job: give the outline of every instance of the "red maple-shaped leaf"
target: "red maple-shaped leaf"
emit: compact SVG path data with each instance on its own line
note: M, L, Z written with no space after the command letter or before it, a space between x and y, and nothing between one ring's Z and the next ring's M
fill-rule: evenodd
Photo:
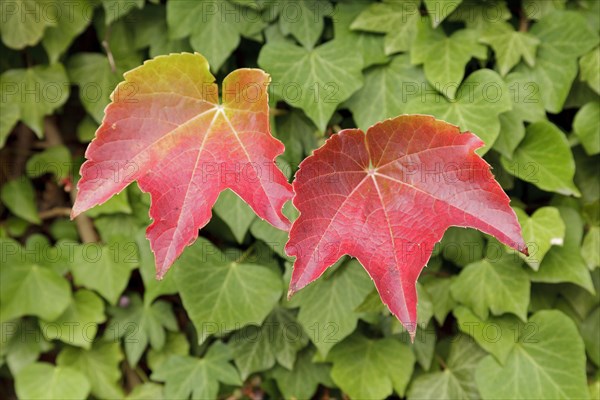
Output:
M284 145L270 135L267 86L270 80L269 74L257 69L238 69L223 80L222 104L219 104L218 89L205 58L198 54L184 53L158 57L125 74L125 81L120 83L111 96L112 102L106 109L104 119L86 153L87 160L82 166L76 201L73 208L72 217L105 201L135 180L142 190L151 194L150 216L154 220L146 232L156 259L157 277L162 277L186 246L197 238L199 228L207 224L211 217L211 209L221 191L229 187L249 204L258 215L280 229L289 230L289 222L281 212L282 207L293 195L290 184L274 163L274 158L284 151Z
M431 256L435 243L440 241L445 230L451 226L472 227L494 236L502 242L523 252L527 251L516 216L509 204L509 198L494 179L489 166L475 151L485 143L469 131L461 134L457 127L429 116L412 115L394 118L374 125L365 133L358 129L344 130L333 136L320 148L302 162L293 184L296 195L293 201L301 216L292 225L286 251L291 256L296 256L289 292L290 296L317 278L343 255L348 254L358 259L374 281L382 300L413 336L416 329L416 280Z

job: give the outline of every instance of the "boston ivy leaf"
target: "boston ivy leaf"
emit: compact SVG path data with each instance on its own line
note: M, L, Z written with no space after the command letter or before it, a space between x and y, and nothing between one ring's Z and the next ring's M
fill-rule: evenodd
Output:
M298 319L310 339L322 355L326 355L333 346L349 335L355 330L360 314L355 311L372 289L372 283L356 261L349 261L327 273L325 277L301 292L290 301L290 307L300 307Z
M462 306L458 306L452 312L457 319L459 329L464 333L470 336L476 341L478 345L491 354L503 365L515 344L515 335L521 330L526 328L524 324L512 314L506 314L496 317L490 316L486 319L482 319L477 316L469 309Z
M119 366L124 357L118 341L111 342L95 342L92 348L87 350L71 347L64 348L59 354L57 358L57 365L61 367L68 367L76 369L86 376L91 386L91 394L97 398L114 399L123 397L123 391L118 382L121 377L121 371Z
M522 228L523 236L527 244L530 253L528 256L520 255L533 270L537 271L543 259L552 246L563 246L565 234L565 225L557 209L553 207L543 207L536 210L530 217L521 208L514 208Z
M148 344L155 350L159 350L164 346L166 339L166 330L175 331L178 329L177 322L172 310L171 304L164 301L157 301L151 304L144 304L137 293L128 298L129 303L124 307L112 307L109 311L113 317L110 321L107 327L104 335L107 340L116 340L122 337L125 344L125 351L128 361L131 366L136 366Z
M466 64L474 57L484 60L487 56L487 48L478 42L479 34L473 30L460 30L447 37L441 28L437 29L432 28L428 20L424 18L419 24L418 31L411 49L411 62L416 65L423 64L425 75L432 86L451 100L456 98L457 92L465 74Z
M101 245L92 243L77 246L74 250L74 257L70 267L72 273L76 284L96 291L111 304L116 304L119 297L126 287L131 275L131 271L138 265L135 242L114 242L109 245Z
M107 319L104 314L104 304L101 298L93 292L83 289L81 289L74 293L71 302L64 312L56 319L51 321L41 320L40 325L47 339L57 339L63 342L88 349L90 348L98 330L98 324L103 322Z
M385 40L385 53L388 55L399 52L404 52L410 50L415 36L417 32L417 24L421 18L419 10L420 0L407 0L402 2L392 1L388 1L381 3L371 3L368 8L361 12L351 25L351 29L379 33L386 33Z
M37 208L35 190L30 180L26 177L22 177L6 182L2 187L0 191L0 198L5 206L15 215L31 223L37 224L41 223Z
M200 344L211 334L221 334L238 329L248 324L260 324L266 317L281 297L282 285L280 274L269 267L229 259L207 240L200 239L177 261L180 268L176 269L175 278L185 308L197 331Z
M154 200L149 212L154 221L147 232L157 262L157 276L162 277L174 261L197 236L197 230L207 224L211 215L210 211L220 192L227 188L232 189L248 203L258 215L281 229L287 229L289 223L280 210L293 193L286 178L275 166L273 159L283 151L283 145L269 134L267 88L269 76L258 69L241 69L233 72L223 81L223 104L219 104L217 88L206 61L201 55L184 53L158 57L127 73L112 95L113 102L107 108L104 120L86 153L87 161L82 165L77 197L72 213L73 217L97 204L104 202L136 179L143 192L149 192ZM124 98L134 88L134 103Z
M496 63L502 76L504 76L522 59L532 68L535 64L535 56L537 48L540 42L538 38L526 32L516 31L509 23L501 22L490 26L479 39L482 43L490 45L494 51L496 56Z
M255 215L252 210L240 197L230 190L226 190L220 194L213 208L215 212L227 225L231 230L235 237L238 243L242 243L249 228L255 218Z
M82 33L91 21L93 7L88 0L80 0L73 2L66 0L52 2L52 7L46 6L46 10L55 9L57 13L56 24L46 29L43 36L42 43L48 54L51 63L58 61L59 57L67 50L75 38Z
M595 155L600 153L600 102L596 101L584 105L577 113L574 120L573 125L574 132L578 137L585 150L588 155Z
M319 38L320 38L324 28L323 16L330 16L333 11L333 7L328 0L318 0L304 1L284 0L281 6L283 10L279 17L279 24L281 31L285 34L291 34L307 49L312 49Z
M301 214L293 224L286 250L289 255L296 257L289 294L294 293L316 279L332 264L344 254L354 255L371 275L383 301L413 336L416 329L416 279L429 258L435 244L449 226L471 226L497 237L504 243L527 252L517 219L509 205L509 200L498 183L489 177L489 165L474 152L484 143L471 133L460 134L459 128L427 116L399 116L376 124L365 133L357 129L345 130L329 139L324 146L303 162L294 182L294 204ZM427 175L423 171L437 171Z
M580 253L581 244L583 233L583 221L580 215L576 210L566 207L560 207L560 216L565 222L566 229L562 246L556 246L550 249L542 261L538 271L528 271L530 276L531 281L551 283L568 282L576 284L588 290L591 294L595 294L595 290L586 264Z
M64 104L69 96L69 82L64 68L60 62L48 65L40 65L25 69L12 69L5 72L0 76L0 84L3 89L3 102L18 104L20 119L35 132L38 138L42 138L44 134L43 120L45 116L50 115ZM9 115L14 115L14 109Z
M348 42L338 42L333 40L310 50L285 42L271 42L264 46L259 54L258 63L261 67L271 72L275 81L273 85L273 92L292 106L301 108L320 130L324 131L337 106L363 85L361 70L363 62L360 54L356 53Z
M0 270L0 321L6 321L26 315L34 315L44 319L53 320L59 317L67 307L70 301L71 293L69 282L52 269L41 262L41 252L33 257L27 257L23 248L17 243L3 238L0 242L3 252L3 264Z
M445 363L443 371L429 373L420 375L414 379L409 389L407 399L414 400L420 399L425 400L434 399L479 399L480 397L474 382L474 376L479 363L486 354L471 339L462 335L454 338L450 345L449 355Z
M334 31L334 37L338 43L345 40L362 54L363 62L363 68L367 68L371 65L385 63L388 59L384 51L384 40L382 36L374 33L353 31L351 25L358 15L370 5L361 1L354 3L341 3L337 4L333 15Z
M286 399L310 399L315 393L319 384L330 386L335 386L330 377L330 364L313 362L315 351L312 346L299 353L295 363L291 369L287 369L281 366L276 366L272 373L273 378L275 379L279 388Z
M56 25L57 21L60 19L57 14L56 6L47 6L52 3L47 0L23 0L19 2L9 3L4 3L0 30L2 41L7 47L18 50L26 47L35 45L42 39L46 28Z
M520 262L515 262L513 256L505 255L497 260L485 259L469 265L462 270L451 286L451 292L454 299L472 309L477 316L483 320L487 320L490 310L493 315L500 315L506 312L514 313L523 321L527 321L527 310L529 301L530 285L527 274L522 268Z
M403 396L414 366L415 358L410 348L398 340L391 338L371 340L359 334L355 334L334 347L327 357L327 360L332 362L331 376L333 380L350 398L365 399L385 398L395 391L399 396Z
M409 55L399 55L393 57L389 63L372 67L367 70L364 76L365 82L363 87L356 92L352 96L345 104L352 112L354 120L359 128L366 129L375 123L384 119L394 117L403 113L405 106L409 100L421 96L421 89L426 86L426 80L421 68L411 65Z
M566 195L580 196L580 192L572 181L575 173L575 165L572 153L564 133L549 121L541 121L527 126L525 137L515 151L511 160L502 157L501 162L506 171L520 179L534 184L541 189Z
M86 110L94 119L98 123L102 122L105 108L109 104L110 100L109 95L119 82L122 75L125 71L139 64L138 60L134 57L130 57L119 60L120 62L116 63L116 70L113 70L106 55L98 53L87 53L83 52L77 54L70 58L67 66L70 79L79 86L79 97L82 104ZM129 90L121 100L126 101L129 97L135 88L130 85Z
M22 399L73 400L83 400L87 398L90 392L90 384L86 377L79 371L73 368L67 367L57 367L45 362L39 362L30 365L21 370L15 377L15 388L17 396Z
M480 154L485 153L497 138L500 131L500 123L498 115L511 110L512 106L507 87L498 74L490 70L482 69L473 73L461 84L456 95L456 100L450 101L440 94L429 94L414 98L405 106L404 113L423 113L430 114L438 118L457 125L461 128L474 133L484 141L486 148L478 150Z
M560 112L564 104L572 84L577 74L577 58L593 49L598 43L598 34L591 29L583 16L575 12L569 11L555 11L544 17L531 28L530 33L540 39L540 43L535 66L531 67L524 64L517 68L528 76L529 81L535 82L539 85L544 106L549 112L556 113Z
M597 73L600 68L600 47L596 47L596 48L585 55L579 59L580 72L581 80L587 82L590 87L598 94L600 94L600 74Z
M573 322L559 311L550 310L537 312L529 321L535 329L522 330L519 335L519 339L503 366L489 355L480 362L475 375L477 386L483 399L530 398L588 398L585 368L585 359L584 344Z
M186 399L190 398L195 399L216 399L219 388L219 382L230 385L241 385L242 383L236 370L229 362L232 357L230 350L221 342L215 342L203 358L173 355L153 372L151 379L158 381L165 382L165 398L172 399Z
M272 368L276 362L288 369L292 369L296 359L296 353L308 343L308 339L301 326L296 320L292 312L282 308L275 308L265 320L261 327L250 325L235 333L228 343L233 352L235 363L244 380L252 373L266 370Z

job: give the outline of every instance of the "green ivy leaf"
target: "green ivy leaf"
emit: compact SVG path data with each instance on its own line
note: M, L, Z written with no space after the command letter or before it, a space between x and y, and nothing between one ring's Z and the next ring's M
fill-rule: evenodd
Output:
M26 174L31 178L36 178L48 174L53 174L57 180L67 178L72 176L72 164L70 151L65 145L56 145L48 148L39 153L34 154L27 160L26 167Z
M8 136L15 126L20 119L21 118L19 105L16 98L6 98L2 105L2 117L0 120L0 148L1 150L4 146ZM0 84L2 84L2 78L0 75Z
M550 14L556 10L564 10L565 6L566 0L523 0L522 7L526 17L529 19L538 20Z
M442 21L446 19L462 2L462 0L423 0L428 13L431 18L432 25L433 29L440 25Z
M362 66L362 58L347 41L338 42L334 40L310 50L285 42L269 42L261 50L258 61L260 67L270 72L274 79L271 85L274 94L293 106L301 108L320 130L324 131L337 106L348 98L363 85L361 70Z
M540 43L535 66L531 67L523 64L515 70L525 73L529 80L538 84L541 92L543 103L547 111L554 113L560 112L564 104L572 84L577 74L577 58L593 49L598 43L598 34L589 27L584 17L575 12L561 11L551 12L532 27L530 33L540 39Z
M399 52L404 52L410 50L414 39L417 33L417 27L418 23L421 18L419 10L420 0L407 0L402 2L388 1L381 3L371 3L368 8L361 12L351 25L351 29L379 33L386 33L384 45L385 50L385 54L390 55Z
M573 182L573 177L575 173L575 165L569 145L565 136L560 129L547 120L528 125L525 137L515 151L511 160L501 158L502 165L509 173L522 180L532 183L541 189L562 194L567 196L571 195L579 197L581 194Z
M462 306L458 306L453 311L454 316L458 319L458 328L464 333L472 337L476 341L479 346L494 356L498 360L500 364L504 364L513 347L515 346L515 335L522 329L524 329L524 325L519 319L512 315L506 314L496 317L490 316L486 319L482 319L477 316L469 309Z
M276 366L272 373L273 378L275 379L279 388L286 399L307 399L312 398L320 384L331 387L335 384L331 381L330 374L330 364L313 361L315 353L315 349L311 347L300 352L292 368L288 369L281 366Z
M298 319L310 339L324 357L333 346L352 333L355 330L360 314L354 311L363 301L373 288L373 284L371 280L357 261L352 260L340 265L336 269L327 271L318 281L299 292L290 300L289 307L300 307Z
M487 48L478 42L479 34L473 30L458 30L448 37L441 29L433 29L427 19L423 19L419 25L417 34L411 49L411 62L416 65L423 64L425 75L432 86L451 100L455 100L460 85L464 78L466 64L474 57L482 60L487 58Z
M40 65L25 69L12 69L5 72L0 76L0 85L3 89L3 102L18 104L20 119L35 132L38 138L44 138L43 120L45 116L50 115L64 104L69 96L69 81L64 68L59 62L49 65ZM15 117L14 109L8 115Z
M120 364L123 359L123 354L117 341L110 342L95 342L92 348L87 350L73 347L66 347L59 354L56 362L59 367L66 367L73 368L84 374L87 378L91 386L91 393L95 398L114 399L123 397L123 391L119 383L121 376Z
M139 62L135 56L122 59L116 64L114 72L107 56L99 53L86 53L82 52L77 54L70 58L67 66L70 79L79 86L79 97L83 106L99 125L102 121L105 107L109 104L112 91L121 80L124 72L137 66ZM131 92L124 96L134 95L136 88L131 87ZM128 99L122 99L123 102Z
M323 16L330 16L333 12L333 7L328 0L315 0L307 1L283 0L281 7L283 10L279 17L279 26L282 32L286 35L291 34L308 50L312 50L316 42L320 38L324 28Z
M171 355L187 356L190 352L190 345L184 333L178 332L167 332L167 336L165 344L160 350L150 349L147 355L147 362L150 369L155 370L162 364L168 360Z
M334 37L337 42L345 41L355 48L362 54L363 62L363 69L372 65L385 63L389 60L384 51L384 40L382 36L374 33L354 31L351 26L356 17L370 5L361 1L355 3L340 3L335 6L334 16L333 20L334 26Z
M280 273L268 267L229 259L207 240L200 238L177 260L175 278L184 306L198 333L198 339L201 344L212 334L221 334L238 329L248 324L260 324L266 317L281 297L282 283Z
M480 31L485 31L489 26L500 22L510 20L511 14L505 0L493 0L491 1L470 1L462 2L456 10L448 16L448 21L463 21L468 29L474 29Z
M245 201L232 191L228 189L220 194L213 208L215 213L224 221L231 230L238 243L243 243L244 239L249 228L256 216L254 212Z
M495 141L500 131L500 123L498 115L511 110L512 106L506 85L497 73L483 68L473 73L461 84L456 95L456 100L450 101L440 94L432 94L428 91L427 95L416 98L409 102L404 110L405 113L430 114L438 118L457 125L463 130L468 130L480 137L487 145L483 148L478 150L478 154L484 154Z
M8 3L3 5L3 14L0 26L0 33L2 37L2 41L7 47L19 50L37 44L42 38L47 27L54 26L59 19L55 7L49 7L51 0L24 0L12 4Z
M47 7L46 10L51 9L55 7L57 12L56 24L46 29L43 36L42 43L48 55L51 64L58 61L59 57L67 50L75 38L81 34L87 27L90 24L93 7L88 0L80 0L73 2L67 0L53 1L52 7Z
M119 338L123 338L126 356L130 366L136 366L148 344L154 349L158 350L162 349L166 340L166 330L175 331L179 328L173 312L171 304L160 300L150 304L144 304L136 292L129 299L129 304L124 307L112 307L108 312L113 316L108 325L104 335L107 340L115 340Z
M517 31L509 24L505 22L491 25L489 29L485 31L479 40L483 43L490 45L496 54L497 65L502 76L505 76L514 66L518 64L521 58L531 67L535 66L535 56L540 40L528 33Z
M149 47L149 55L151 58L165 54L184 52L191 52L192 48L187 38L177 39L169 39L166 17L166 7L162 5L153 5L149 4L140 10L134 10L131 17L136 21L132 27L135 33L134 38L135 49L140 50Z
M454 338L450 345L449 355L445 363L443 371L423 374L415 378L410 387L407 398L411 400L421 399L426 400L434 398L439 399L476 399L481 398L474 383L474 377L480 361L486 354L468 337L461 335Z
M285 151L282 156L292 165L292 168L296 166L317 147L317 136L321 136L324 134L318 131L315 125L306 117L301 110L293 109L283 115L275 118L275 122L276 132L273 134L285 144Z
M219 388L219 382L231 385L241 385L242 383L236 370L229 362L231 358L231 353L223 343L217 342L209 348L206 355L202 358L173 355L153 372L151 378L157 381L165 382L165 398L172 399L188 399L191 393L192 399L216 399Z
M85 376L76 369L67 367L56 367L48 363L43 362L39 362L30 365L22 369L15 377L15 389L18 397L22 399L69 400L85 400L90 392L90 384Z
M144 7L145 1L143 0L102 0L102 4L105 12L105 23L107 26L116 21L122 18L132 12L134 8L141 9Z
M598 326L600 326L600 307L596 307L581 324L581 335L584 341L587 353L592 361L596 366L600 366L600 341L597 340L598 332Z
M598 250L600 247L600 226L592 226L589 230L585 236L581 249L581 254L585 261L589 269L592 270L600 266L600 253Z
M6 321L26 315L33 315L50 320L58 318L64 311L70 302L71 292L69 282L53 270L42 263L35 261L41 256L28 257L24 255L24 251L19 244L10 240L2 239L0 243L3 250L3 265L0 271L0 321Z
M36 196L33 185L29 179L25 177L20 177L4 184L0 192L0 198L5 206L15 215L33 224L42 224L37 211Z
M542 207L537 210L529 217L521 208L514 208L522 228L523 237L529 249L530 256L520 255L534 271L538 270L541 262L552 246L563 246L565 235L565 225L557 209L553 207Z
M440 325L443 325L447 315L456 305L456 303L451 294L451 287L456 278L454 277L446 278L438 277L431 275L425 275L420 281L431 299L433 307L433 313L436 320Z
M574 120L573 125L574 132L578 137L587 154L592 155L600 154L600 101L595 101L584 105L577 113Z
M235 363L244 380L252 373L268 370L274 366L276 361L287 369L292 369L296 359L296 353L308 343L308 339L301 326L296 320L292 312L282 308L275 308L260 327L252 325L245 327L234 334L228 343L233 352Z
M141 229L136 236L136 243L140 258L140 272L144 285L144 303L151 303L161 295L174 294L178 291L175 281L175 273L167 273L161 280L156 279L155 259L150 247L149 242L145 235L145 229Z
M593 89L596 93L600 95L600 74L597 73L600 68L600 47L596 47L596 48L580 58L579 62L580 70L581 80L588 83L589 87Z
M390 338L371 340L359 334L355 334L345 340L334 347L327 357L327 360L332 362L331 376L334 382L351 398L364 399L385 398L395 391L399 396L403 396L411 376L415 361L414 355L409 347L396 339Z
M583 221L578 212L571 208L565 207L559 208L560 216L565 223L565 228L564 242L562 246L556 246L551 248L543 259L537 271L528 271L532 282L540 282L551 283L568 282L576 284L584 288L592 294L596 293L586 264L580 253L580 249L583 232ZM545 229L553 229L548 227Z
M163 385L158 384L150 382L135 386L131 392L127 395L126 400L167 400L164 395Z
M41 320L40 325L44 334L48 340L58 339L63 342L88 349L90 348L98 330L98 324L103 322L107 319L104 314L104 304L101 298L94 293L85 289L81 289L73 294L71 302L63 313L56 319L51 321Z
M365 131L376 122L402 114L405 107L409 100L415 98L422 98L421 89L427 84L422 69L411 65L409 55L399 55L393 57L389 63L372 67L367 70L364 75L364 86L352 95L345 105L352 111L356 126Z
M52 344L45 339L43 334L40 330L37 321L32 318L23 318L21 319L8 321L0 323L0 333L2 336L2 346L0 346L0 365L6 362L9 370L14 376L22 369L38 360L41 353L44 353L52 349Z
M527 310L529 299L530 284L527 275L521 266L521 262L515 262L513 256L506 254L498 259L485 259L466 266L451 285L451 292L454 299L472 309L477 316L483 320L487 319L490 311L494 315L500 315L506 312L512 313L525 322L527 318Z
M135 242L119 242L115 241L109 245L101 245L94 243L83 244L75 247L73 260L70 267L74 280L76 284L96 291L112 305L116 304L121 294L127 285L132 271L138 264Z
M518 340L504 365L500 365L491 355L484 358L479 365L475 376L478 388L483 399L528 398L587 398L588 394L585 370L585 361L584 344L574 324L567 316L555 310L537 312L528 322L535 328L521 331Z
M499 118L501 126L499 135L492 148L497 151L503 156L508 159L511 159L515 150L524 137L526 132L524 124L518 113L514 110L512 111L506 112L500 115Z

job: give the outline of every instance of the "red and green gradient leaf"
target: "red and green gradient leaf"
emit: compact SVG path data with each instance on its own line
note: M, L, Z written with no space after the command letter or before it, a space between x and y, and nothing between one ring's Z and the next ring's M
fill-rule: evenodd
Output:
M218 88L205 58L198 54L184 53L158 57L125 74L125 81L120 83L111 96L112 103L106 108L104 119L86 153L87 161L82 165L77 198L72 211L72 217L106 201L135 180L141 189L151 195L150 217L154 220L146 232L156 259L157 277L162 277L183 250L197 238L198 230L207 224L211 217L211 209L221 191L230 188L251 206L258 216L280 229L289 230L289 222L280 210L293 193L283 173L275 166L274 159L284 151L284 145L270 135L267 87L270 81L269 75L259 69L237 69L223 80L222 101L219 105Z
M412 115L394 118L373 125L365 133L358 129L346 129L333 136L319 149L301 163L293 185L296 194L293 202L301 214L292 226L286 250L290 256L296 256L289 292L290 296L319 277L325 270L345 254L355 257L359 260L374 281L382 300L413 336L416 330L417 293L416 280L429 259L435 245L449 226L472 227L494 236L503 243L523 252L527 252L516 215L509 205L509 199L491 173L489 165L474 151L485 144L471 132L461 133L457 127L429 116Z

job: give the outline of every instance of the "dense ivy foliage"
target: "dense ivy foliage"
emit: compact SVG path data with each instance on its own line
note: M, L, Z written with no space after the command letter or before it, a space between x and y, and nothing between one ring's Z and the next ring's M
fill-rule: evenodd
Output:
M378 399L393 396L411 399L453 398L600 398L600 183L600 2L596 0L338 0L6 0L1 3L0 83L1 89L0 152L1 165L0 280L0 397L31 399L335 398ZM405 113L430 114L477 134L487 145L480 151L511 198L531 254L525 257L474 229L450 228L417 282L419 325L415 342L382 304L371 280L355 259L345 258L317 281L286 300L293 260L282 250L289 237L259 218L233 191L223 191L213 209L214 217L161 281L155 280L155 260L144 234L151 200L134 185L71 221L69 217L85 148L102 120L109 97L124 72L157 55L188 51L202 52L219 82L230 72L240 67L259 67L270 74L271 130L287 147L277 164L290 180L302 160L334 133L351 126L366 129L375 122ZM298 212L288 203L283 212L293 221Z

